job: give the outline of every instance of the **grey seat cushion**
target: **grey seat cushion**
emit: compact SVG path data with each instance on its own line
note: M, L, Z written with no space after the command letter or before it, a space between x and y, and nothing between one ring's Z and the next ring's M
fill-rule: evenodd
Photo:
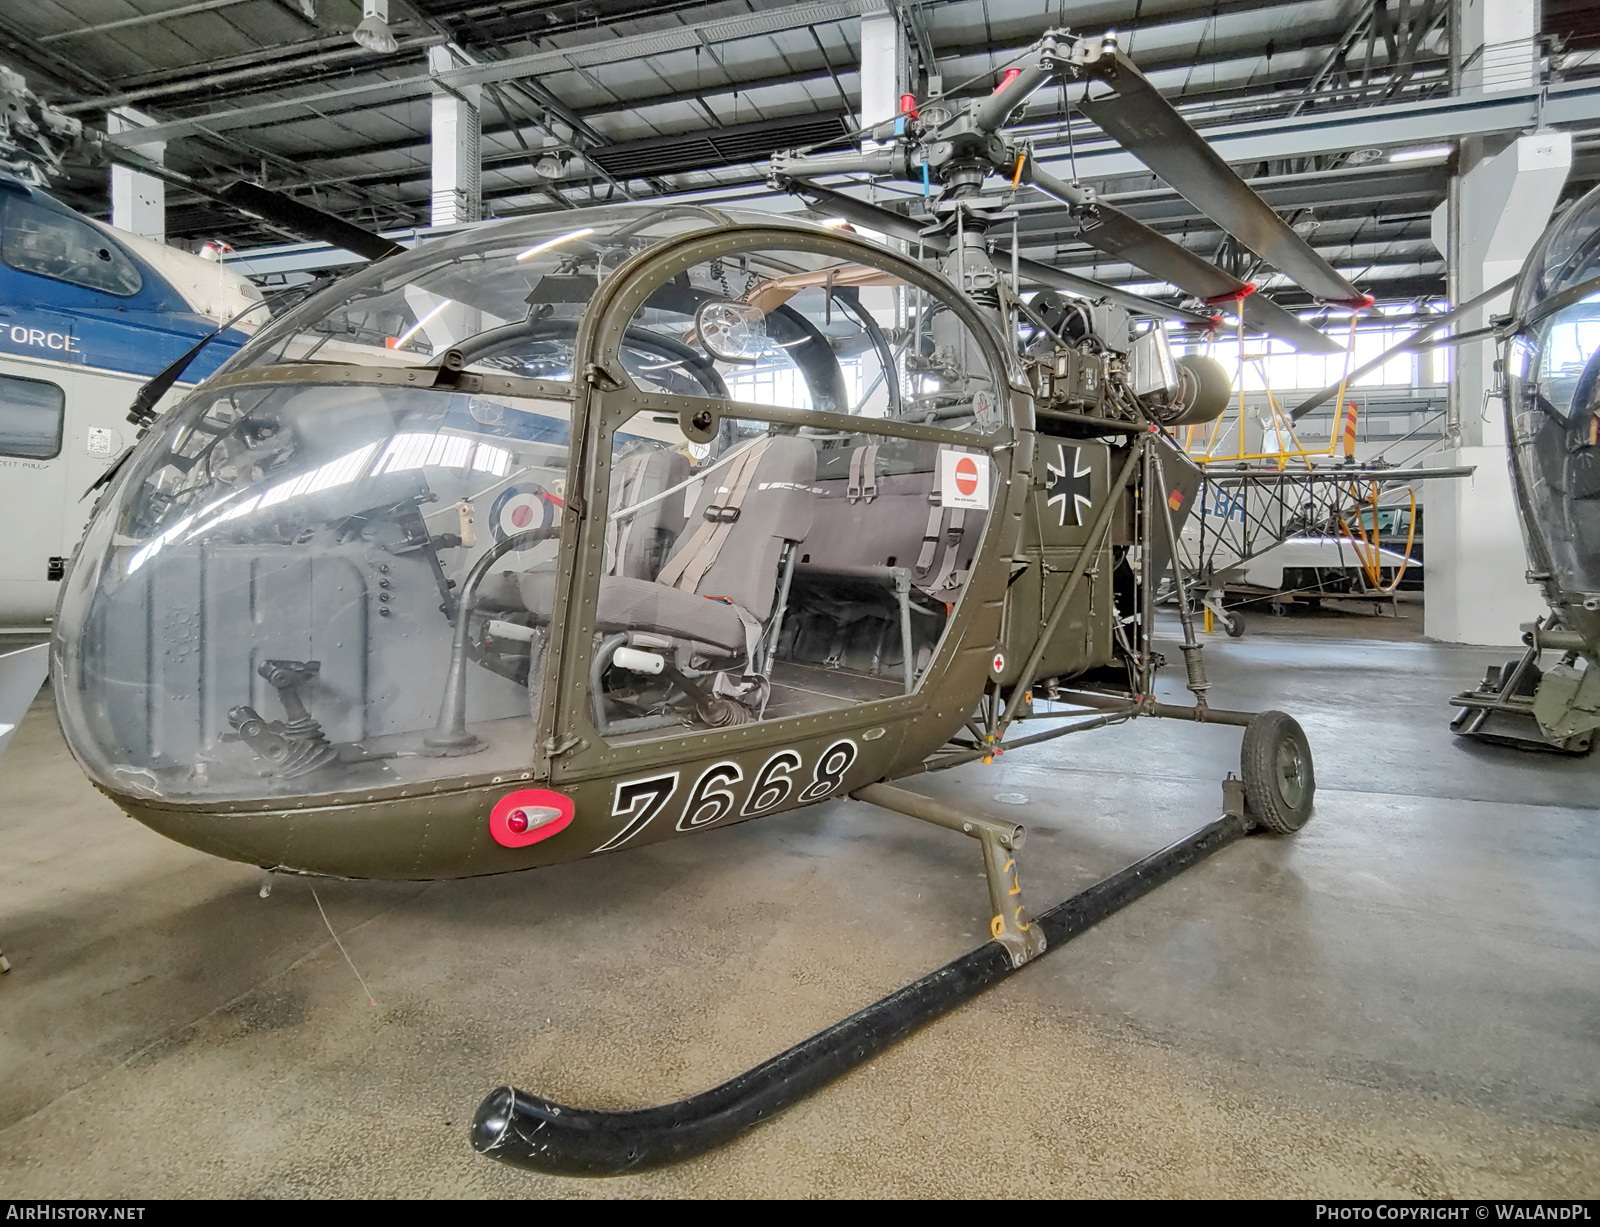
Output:
M612 575L601 579L597 620L598 629L608 632L640 630L669 635L713 646L731 653L743 653L745 642L743 625L730 605L650 581Z
M675 636L733 654L744 652L744 626L728 604L642 579L608 575L600 580L597 628L606 633L638 630ZM552 565L521 572L506 572L486 578L480 588L479 605L490 604L505 608L520 606L541 622L548 622L553 608L556 574Z

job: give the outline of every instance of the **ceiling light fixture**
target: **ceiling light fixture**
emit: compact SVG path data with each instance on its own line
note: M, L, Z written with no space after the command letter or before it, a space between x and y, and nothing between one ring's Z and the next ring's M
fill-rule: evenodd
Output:
M1397 151L1390 153L1389 162L1403 162L1447 159L1454 152L1451 146L1435 146Z
M377 53L391 53L397 50L399 45L388 25L388 0L363 0L363 19L352 33L353 40L366 50Z

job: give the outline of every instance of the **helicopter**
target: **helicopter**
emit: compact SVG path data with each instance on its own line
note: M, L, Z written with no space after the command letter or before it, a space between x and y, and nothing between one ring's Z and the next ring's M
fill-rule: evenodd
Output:
M1523 656L1489 668L1478 687L1451 697L1453 732L1468 738L1526 749L1578 755L1590 752L1600 721L1600 471L1600 246L1600 191L1597 187L1571 203L1546 226L1518 273L1435 318L1351 373L1353 380L1400 354L1484 342L1499 346L1497 395L1504 401L1512 491L1529 564L1527 582L1538 586L1548 609L1544 617L1522 625ZM1452 333L1445 331L1511 291L1511 310L1478 328ZM1314 394L1291 411L1300 418L1338 392L1337 384ZM1549 669L1540 667L1546 651L1559 654Z
M1002 133L1005 120L1046 82L1093 77L1121 91L1080 104L1320 295L1366 301L1216 157L1109 39L1049 32L994 95L899 117L862 154L776 155L774 178L890 242L834 225L699 204L611 207L493 223L377 260L263 325L214 375L153 422L107 484L63 582L50 656L66 741L94 784L139 822L188 845L273 872L416 880L511 872L632 848L847 795L973 837L986 865L991 943L708 1096L640 1114L587 1113L501 1087L478 1110L473 1145L493 1157L543 1170L603 1175L679 1159L717 1144L1256 827L1290 835L1311 817L1316 787L1310 744L1292 716L1214 708L1187 600L1178 602L1190 706L1156 700L1155 600L1201 478L1169 432L1222 413L1230 381L1216 362L1173 355L1164 321L1210 316L1126 294L994 250L1008 203L981 190L994 171L1067 200L1086 235L1196 294L1211 287L1264 328L1319 335L1239 282L1074 186L1052 179ZM897 787L893 782L1141 715L1243 727L1240 776L1223 782L1223 817L1047 913L1029 912L1018 872L1022 828ZM863 168L930 184L929 213L919 220L837 193L806 176ZM1020 720L1055 721L1044 733L1007 738Z
M129 397L172 360L220 332L185 375L191 385L215 369L266 318L260 289L220 264L92 221L61 203L38 185L0 172L0 394L5 423L0 433L0 519L9 529L0 551L0 633L41 629L53 610L66 555L86 524L90 505L81 496L134 438L123 417Z
M1600 445L1600 189L1592 189L1547 226L1516 279L1509 316L1492 320L1488 331L1500 348L1497 371L1505 405L1512 489L1529 561L1528 581L1539 587L1549 612L1522 627L1526 650L1521 658L1489 669L1478 689L1452 697L1451 704L1461 709L1450 725L1459 735L1576 755L1588 752L1600 723ZM1556 664L1540 667L1544 652L1557 653Z

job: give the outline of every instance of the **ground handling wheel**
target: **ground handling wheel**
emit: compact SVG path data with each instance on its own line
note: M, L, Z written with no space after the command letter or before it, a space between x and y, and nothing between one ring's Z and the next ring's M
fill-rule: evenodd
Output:
M1235 613L1223 613L1222 618L1222 625L1228 637L1236 639L1242 637L1245 632L1245 625L1242 615Z
M1241 750L1241 768L1248 815L1275 834L1291 834L1299 830L1310 817L1316 788L1311 750L1300 724L1282 711L1265 711L1255 716L1246 727Z

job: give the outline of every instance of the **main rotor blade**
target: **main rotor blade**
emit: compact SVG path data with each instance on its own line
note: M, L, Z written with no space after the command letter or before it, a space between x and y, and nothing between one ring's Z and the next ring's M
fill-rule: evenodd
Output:
M1291 343L1301 352L1328 354L1338 354L1346 351L1328 336L1258 292L1246 298L1240 304L1241 315L1247 325L1271 336Z
M789 193L824 207L826 211L871 229L904 241L922 244L930 250L941 253L948 250L948 244L944 236L922 233L923 226L914 219L803 178L783 177L782 184Z
M1367 305L1367 297L1323 259L1243 180L1156 89L1125 54L1114 48L1105 48L1099 58L1084 65L1085 73L1112 87L1112 92L1093 99L1086 94L1077 107L1104 131L1158 174L1167 184L1236 239L1318 298L1348 306Z
M1086 193L1038 169L1029 158L1022 174L1038 189L1072 207L1081 224L1080 237L1098 249L1117 256L1207 302L1238 301L1238 309L1248 325L1301 349L1324 353L1337 353L1343 350L1322 333L1276 305L1252 292L1254 288L1114 207L1093 200Z
M1212 322L1209 316L1172 306L1087 278L1063 271L1043 262L1023 258L1018 260L1018 270L1024 280L1070 292L1092 300L1102 300L1115 303L1133 314L1169 319L1177 322L1209 328Z
M1347 376L1310 397L1290 411L1291 420L1297 420L1339 393L1341 386L1347 386L1399 355L1420 347L1420 342L1442 328L1446 327L1514 287L1521 272L1488 289L1410 333L1401 341L1374 358L1350 371ZM1479 332L1451 340L1460 341L1481 339L1488 334Z
M325 242L371 260L377 260L404 250L400 244L284 194L247 181L239 181L225 187L215 194L218 199L238 209L316 240Z
M1249 285L1113 206L1095 200L1089 193L1041 170L1030 156L1025 163L1021 177L1038 190L1068 206L1080 227L1080 237L1100 251L1117 256L1203 300L1222 300L1250 293Z
M908 242L922 244L929 250L940 253L948 251L949 245L945 236L924 234L918 222L903 215L804 179L790 179L785 182L789 192L805 199L837 216L844 217L865 227ZM1163 318L1194 325L1210 326L1210 317L1167 304L1091 279L1057 269L1048 264L1024 258L1018 261L1019 272L1028 280L1096 300L1114 302L1136 315Z
M402 246L375 233L281 193L254 183L239 181L219 190L186 175L153 162L128 149L106 145L107 159L266 221L274 227L308 239L322 241L373 261L406 249Z

